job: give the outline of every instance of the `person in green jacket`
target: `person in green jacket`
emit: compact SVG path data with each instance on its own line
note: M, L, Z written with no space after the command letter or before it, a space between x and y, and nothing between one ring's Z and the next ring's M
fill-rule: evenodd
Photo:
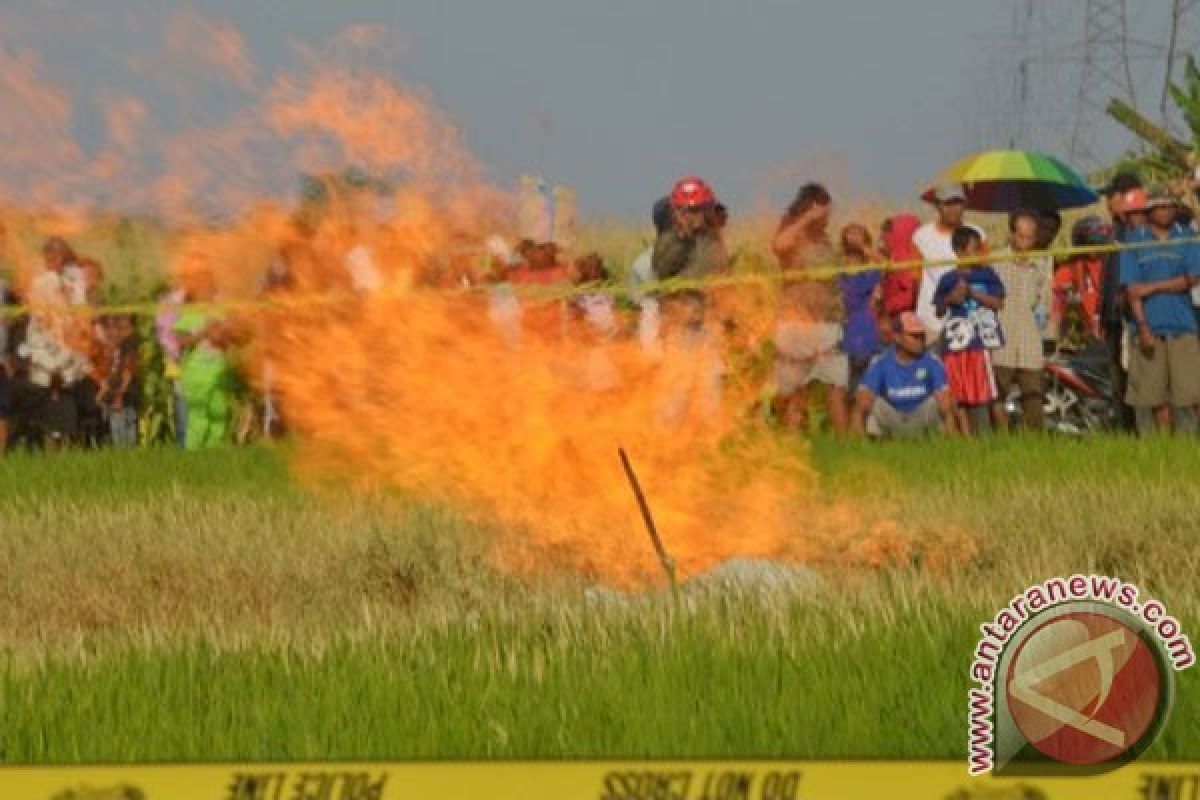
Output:
M178 334L182 356L180 360L180 387L186 403L186 418L185 449L192 450L219 445L229 441L233 414L233 373L227 353L230 342L229 332L223 314L217 310L188 306L181 309L173 330ZM210 279L198 282L189 295L194 302L207 303L213 300L215 292Z

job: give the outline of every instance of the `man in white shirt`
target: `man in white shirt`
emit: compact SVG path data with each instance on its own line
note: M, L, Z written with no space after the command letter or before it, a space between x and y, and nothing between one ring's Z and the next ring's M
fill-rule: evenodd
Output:
M937 219L929 222L917 229L913 235L913 242L925 261L935 261L952 260L956 257L950 241L954 230L964 224L965 196L961 186L954 184L937 187L931 194L924 195L937 208ZM942 319L936 314L933 298L939 280L956 266L952 263L930 265L923 268L915 313L933 337L939 335L942 328ZM969 225L977 230L984 236L983 231L976 226Z

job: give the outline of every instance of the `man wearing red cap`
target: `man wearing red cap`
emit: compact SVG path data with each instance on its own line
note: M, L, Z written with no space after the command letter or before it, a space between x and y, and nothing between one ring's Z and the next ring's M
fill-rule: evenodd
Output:
M701 281L726 271L729 261L716 217L716 197L710 186L698 176L687 176L676 183L670 195L670 225L658 233L652 255L652 268L655 276L659 281L672 279ZM677 327L682 324L687 330L698 331L703 325L709 294L699 286L665 291L660 295L662 316L668 327Z
M710 186L698 176L687 176L676 183L670 196L671 225L657 236L652 259L653 269L656 277L661 280L676 278L697 280L707 278L724 270L728 263L728 257L720 235L716 214L716 197Z
M710 334L709 313L713 292L701 283L691 286L661 290L658 295L664 344L669 348L681 348L682 358L673 360L676 366L698 370L697 375L676 375L676 388L664 398L663 417L669 420L677 419L685 408L697 400L703 414L711 414L717 409L724 366L716 337ZM654 246L651 263L655 278L661 281L677 280L702 282L727 270L729 260L720 231L715 194L706 182L694 175L678 180L670 195L670 224L659 231Z

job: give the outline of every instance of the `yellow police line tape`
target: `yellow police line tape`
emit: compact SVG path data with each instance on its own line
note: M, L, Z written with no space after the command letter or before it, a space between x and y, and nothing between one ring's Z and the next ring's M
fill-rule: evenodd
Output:
M508 286L514 295L537 300L559 300L588 294L629 295L668 294L673 292L698 291L751 284L777 284L796 279L813 280L830 280L839 276L875 271L900 271L935 266L975 265L990 264L1011 254L1002 250L968 258L870 262L858 265L819 265L798 269L732 274L693 279L671 278L630 285L594 283L568 286L556 285L541 286L529 285ZM193 309L203 311L232 311L262 309L283 309L320 304L337 305L364 295L347 290L299 295L291 291L284 297L178 304L147 301L119 304L54 307L54 313L113 315L152 315L167 310ZM1108 254L1178 244L1200 244L1200 235L1160 241L1065 247L1023 252L1020 257L1027 260L1036 258ZM33 310L28 304L0 306L0 319L22 316ZM439 290L454 293L476 293L492 291L506 284L498 283Z
M118 765L69 767L37 766L0 767L0 796L22 800L418 800L429 798L487 798L491 800L753 800L867 800L871 798L903 798L907 800L1023 800L1036 797L1051 800L1145 800L1149 798L1195 799L1200 781L1200 763L1135 763L1117 771L1083 778L1053 774L1048 777L968 777L965 761L745 761L527 762L291 763Z

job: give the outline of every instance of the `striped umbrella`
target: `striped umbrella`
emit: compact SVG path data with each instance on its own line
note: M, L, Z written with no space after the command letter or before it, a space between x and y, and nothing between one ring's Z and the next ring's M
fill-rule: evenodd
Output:
M1047 211L1088 206L1098 201L1098 195L1078 173L1056 158L1039 152L1019 150L993 150L971 155L956 162L939 175L938 183L962 183L965 192L967 208L987 212L1008 212L1024 207ZM921 198L932 203L934 190L930 188Z

